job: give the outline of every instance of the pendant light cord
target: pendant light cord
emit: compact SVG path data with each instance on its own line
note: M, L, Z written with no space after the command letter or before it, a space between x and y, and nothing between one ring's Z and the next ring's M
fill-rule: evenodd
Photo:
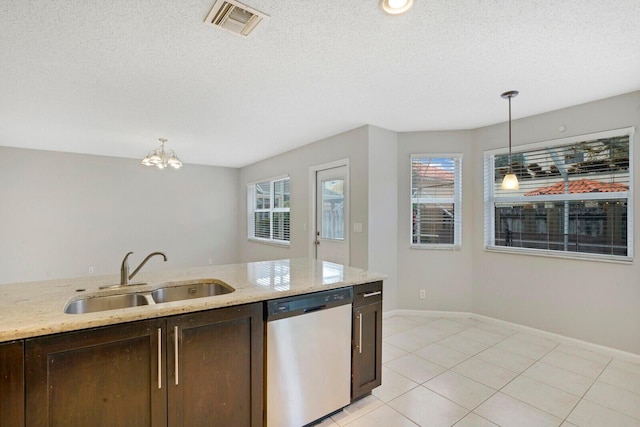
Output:
M512 149L511 132L512 134L511 127L511 100L512 96L509 96L508 100L509 102L509 124L508 122L509 128L509 173L513 173L512 164Z

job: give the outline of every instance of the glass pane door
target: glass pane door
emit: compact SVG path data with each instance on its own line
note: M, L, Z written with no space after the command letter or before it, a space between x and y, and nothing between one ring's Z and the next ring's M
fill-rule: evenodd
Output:
M331 180L323 180L321 185L322 191L322 221L321 238L327 240L344 240L344 179L333 179Z

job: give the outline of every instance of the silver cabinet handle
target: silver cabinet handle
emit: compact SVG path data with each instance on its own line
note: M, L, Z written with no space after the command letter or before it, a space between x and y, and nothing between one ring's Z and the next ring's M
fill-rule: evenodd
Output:
M179 349L178 342L179 344L178 331L178 326L174 326L174 349L175 361L174 359L175 367L175 385L179 385L179 357L178 353Z
M158 327L158 389L162 389L162 329Z
M360 312L358 318L359 316L359 352L361 355L362 351L362 319L363 315L362 312Z
M374 292L363 294L363 297L366 298L382 294L382 291L376 291Z

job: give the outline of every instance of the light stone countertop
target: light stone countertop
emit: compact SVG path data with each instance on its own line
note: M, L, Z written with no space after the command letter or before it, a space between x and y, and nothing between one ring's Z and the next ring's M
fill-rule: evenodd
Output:
M323 261L308 259L286 259L282 260L193 268L159 272L140 272L133 281L148 283L144 285L99 290L100 286L119 283L119 274L113 275L6 284L0 284L0 342L121 323L256 302L382 280L387 277L383 274ZM232 293L209 297L83 314L65 314L64 309L68 301L91 296L146 292L170 284L199 279L216 279L224 281L236 290Z

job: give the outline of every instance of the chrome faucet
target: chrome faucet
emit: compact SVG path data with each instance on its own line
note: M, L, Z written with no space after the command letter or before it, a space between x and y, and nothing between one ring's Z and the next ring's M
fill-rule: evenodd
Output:
M162 252L154 252L148 255L142 262L133 272L134 273L129 274L129 270L128 257L134 252L128 252L125 256L122 262L121 269L121 276L120 285L128 285L132 283L130 281L147 262L150 258L156 255L159 255L163 257L165 262L167 261L166 255Z

